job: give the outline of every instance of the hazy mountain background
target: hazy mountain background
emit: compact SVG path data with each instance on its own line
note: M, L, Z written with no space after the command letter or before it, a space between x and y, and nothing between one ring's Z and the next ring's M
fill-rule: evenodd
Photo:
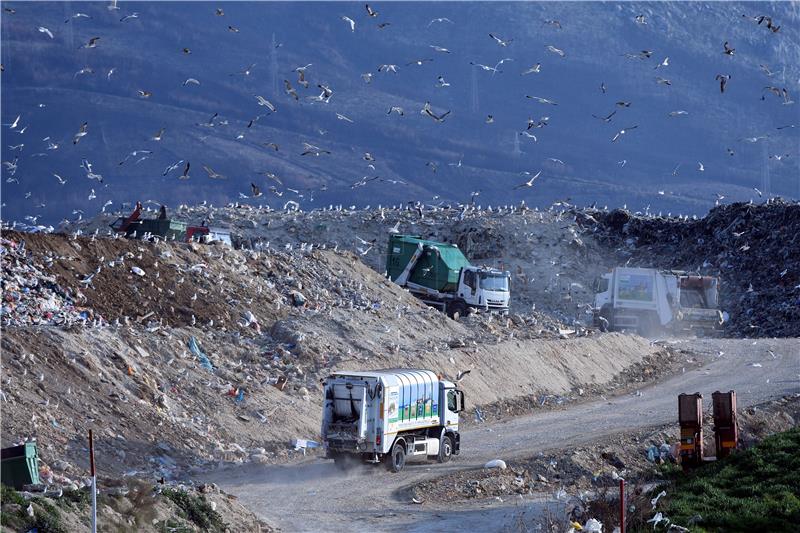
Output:
M3 167L2 198L5 221L40 214L39 222L55 223L80 208L90 215L110 200L115 203L151 200L168 204L238 201L282 207L287 200L298 200L304 209L339 203L361 206L410 202L468 202L475 191L482 206L513 203L545 206L556 200L699 214L713 206L718 192L724 201L758 199L753 186L767 194L800 197L800 127L776 129L800 122L798 107L762 89L769 85L787 89L792 100L800 97L800 3L753 3L373 3L378 17L369 17L362 3L263 3L119 2L114 10L105 3L2 2L2 161L18 161L15 176ZM539 142L519 135L530 118L550 117L548 126L532 130ZM191 161L190 180L178 180L184 165L164 178L165 167L179 160ZM441 124L419 113L426 100L437 113L452 111ZM775 33L743 16L770 15L780 31ZM333 154L301 157L303 140ZM319 94L318 82L334 90L328 104L307 99ZM531 189L511 190L528 179L520 172L543 173ZM80 166L85 157L105 182L90 181ZM294 68L308 64L309 89L299 86ZM492 65L508 57L496 75L473 66L469 62ZM260 198L240 200L240 193L249 194L252 181L266 193ZM254 95L262 95L277 107L275 114L258 105ZM720 94L716 74L732 75L725 94ZM148 159L131 158L119 165L132 150L152 150ZM289 80L300 96L299 102L284 93L283 79ZM359 188L350 186L367 175L406 183L374 180ZM89 133L75 146L71 140L84 121ZM227 180L210 180L201 165L227 176ZM398 64L398 74L376 72L381 64ZM628 59L624 54L652 50L650 59ZM556 101L557 106L540 104L524 95L536 95ZM617 130L636 125L617 143L610 142ZM489 31L512 42L504 48L488 37ZM394 104L405 108L405 117L386 113ZM522 76L521 72L541 62L541 73ZM283 187L261 175L263 171L279 175ZM375 156L375 171L367 167L364 151ZM592 118L618 111L609 124ZM723 54L724 40L736 49L733 57ZM101 37L95 49L82 48L92 37ZM166 129L161 142L149 140L161 127ZM545 49L548 44L566 52L563 58ZM672 86L656 84L656 75L671 80ZM452 53L437 53L430 45L446 46ZM628 109L614 106L619 100L633 102ZM148 99L138 97L138 89L153 92ZM688 116L668 117L676 110L687 110ZM216 113L215 127L201 126ZM22 118L14 131L8 127L19 114ZM451 86L436 87L440 74ZM357 22L354 33L342 15ZM636 24L635 16L644 14L647 24ZM766 65L774 74L769 78L758 65ZM237 74L254 63L250 76ZM767 136L754 144L740 139ZM372 73L372 83L365 83L362 73ZM669 67L654 69L667 56ZM201 85L181 85L190 77ZM53 173L69 180L60 186ZM279 152L262 145L277 142ZM421 66L406 63L431 58ZM273 184L282 196L266 191ZM48 136L59 148L48 149ZM430 23L441 16L453 21ZM75 74L88 66L94 73ZM37 30L47 27L55 38ZM69 18L79 12L91 17Z

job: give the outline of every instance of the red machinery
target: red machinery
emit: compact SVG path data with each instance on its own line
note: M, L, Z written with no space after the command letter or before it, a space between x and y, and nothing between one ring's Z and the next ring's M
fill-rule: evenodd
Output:
M699 392L692 394L680 394L678 398L680 433L680 446L679 459L684 468L701 465L703 461L703 438L702 429L703 423L702 396Z
M730 455L731 451L737 449L738 437L738 423L736 413L736 398L735 391L731 391L724 393L717 391L712 394L714 426L716 454L717 460Z

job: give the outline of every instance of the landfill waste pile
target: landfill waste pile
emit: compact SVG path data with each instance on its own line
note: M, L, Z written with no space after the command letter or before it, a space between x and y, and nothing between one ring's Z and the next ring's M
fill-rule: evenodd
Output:
M594 299L594 281L601 275L621 265L684 270L721 276L721 308L731 316L723 334L734 336L793 336L800 332L800 262L800 205L777 199L761 204L732 204L717 207L701 219L637 212L577 207L562 203L543 211L519 206L406 206L363 209L332 207L305 212L237 204L225 206L180 206L174 216L185 220L208 219L216 225L230 229L239 245L260 249L306 249L329 248L352 251L360 260L381 274L385 273L388 236L393 233L409 234L457 244L473 263L511 272L511 312L525 315L539 310L571 326L591 324L591 309ZM106 214L68 226L70 231L105 232L116 215Z
M592 329L567 325L539 311L502 316L477 314L455 321L428 307L357 259L352 252L311 247L236 249L220 244L157 242L59 234L35 234L4 232L5 291L20 294L2 312L2 445L35 438L45 461L60 459L86 469L86 432L94 428L97 461L102 473L133 477L151 475L170 480L228 463L281 461L314 450L312 442L319 442L321 391L320 380L336 369L407 367L426 367L453 379L463 370L471 370L462 383L474 407L532 394L563 395L580 386L598 391L644 360L660 356L664 350L640 338L616 334L602 335Z
M691 271L721 277L720 305L731 316L725 331L729 336L762 337L800 337L800 204L775 199L763 204L736 203L715 207L703 218L695 219L642 216L623 211L579 213L581 226L594 230L594 238L617 250L619 261L632 266L653 266L656 257L660 267Z
M613 255L592 239L583 237L586 230L576 223L574 215L562 210L539 211L520 206L482 208L478 206L414 208L410 207L359 209L326 208L307 212L276 210L242 204L221 207L205 206L181 206L174 210L174 217L183 220L205 219L217 226L229 229L238 245L255 249L313 249L324 248L350 251L380 274L385 274L388 239L394 233L414 235L433 240L457 244L473 264L509 271L511 275L511 312L525 315L537 311L544 312L567 324L591 324L591 314L587 308L593 300L592 284L597 277L614 266ZM106 235L117 214L103 214L70 225L65 229L89 234L95 232Z
M45 271L46 266L52 263L53 258L48 256L42 258L44 264L39 264L28 260L24 241L15 241L0 236L0 264L2 268L2 308L0 315L3 326L55 325L67 326L77 322L94 324L102 321L102 317L94 314L92 310L79 305L81 299L75 294L67 291L57 283L56 276L49 274Z

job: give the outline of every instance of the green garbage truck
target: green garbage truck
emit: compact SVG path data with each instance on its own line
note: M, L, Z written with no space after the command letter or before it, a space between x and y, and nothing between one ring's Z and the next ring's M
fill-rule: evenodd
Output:
M392 281L408 290L427 304L437 308L454 318L467 315L475 309L505 314L509 311L510 291L509 285L510 273L491 268L473 266L456 245L427 240L414 236L394 234L390 236L387 255L386 272Z

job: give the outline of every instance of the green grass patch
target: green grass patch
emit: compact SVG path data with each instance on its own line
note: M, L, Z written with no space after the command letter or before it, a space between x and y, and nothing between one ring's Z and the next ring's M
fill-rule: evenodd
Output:
M688 474L674 473L674 484L665 499L663 513L677 525L686 525L695 517L696 524L691 528L693 532L744 531L796 531L800 522L800 428L795 428L786 432L772 435L750 449L736 453L725 459L707 465Z
M183 516L199 527L203 531L218 532L222 532L226 529L226 525L222 519L221 515L212 509L210 504L203 495L193 495L185 491L166 488L162 491L162 495L166 497L176 504L180 510Z

